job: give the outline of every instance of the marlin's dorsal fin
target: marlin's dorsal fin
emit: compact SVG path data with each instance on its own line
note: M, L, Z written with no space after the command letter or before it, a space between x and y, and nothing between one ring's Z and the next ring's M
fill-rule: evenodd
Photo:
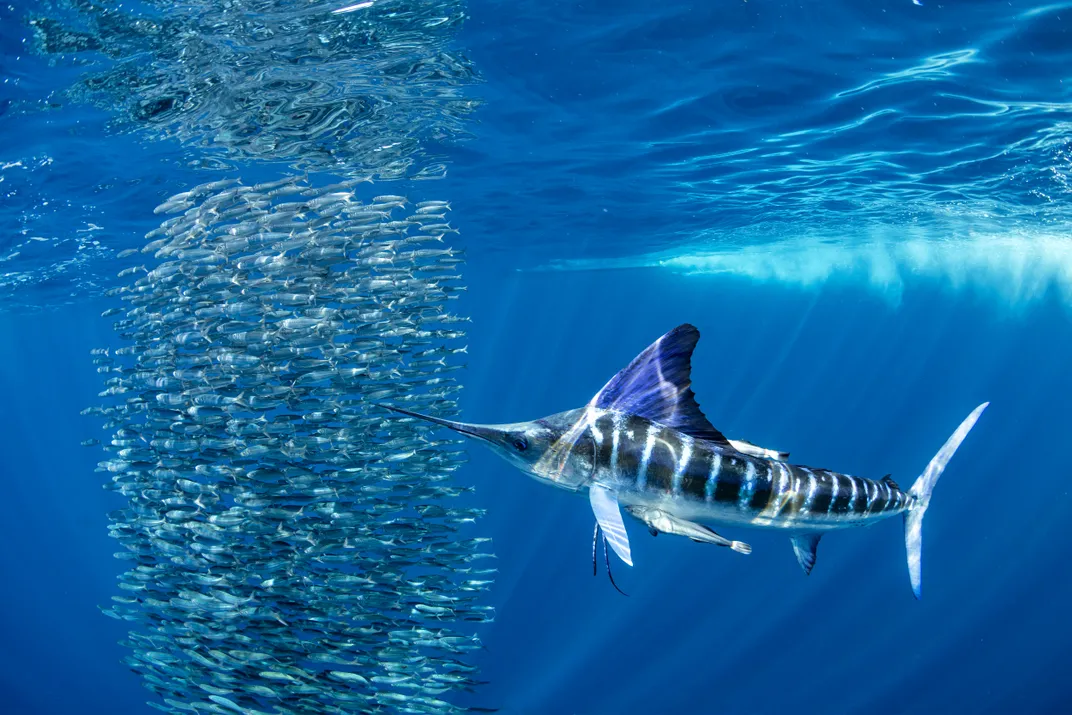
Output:
M700 409L691 388L691 357L700 333L693 325L683 324L668 332L653 343L607 383L590 402L594 407L611 410L646 418L699 439L708 440L732 448L726 437L709 422Z
M729 442L736 450L744 454L751 456L778 461L786 461L789 457L789 453L760 447L748 441L731 439Z
M900 491L899 485L893 480L891 475L887 473L880 481L884 483L892 489Z

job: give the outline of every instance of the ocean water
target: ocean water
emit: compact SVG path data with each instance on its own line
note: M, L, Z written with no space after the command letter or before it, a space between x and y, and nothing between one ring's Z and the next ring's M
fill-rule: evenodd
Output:
M0 713L146 713L159 699L124 661L129 623L104 617L129 562L115 560L108 515L125 504L96 465L108 456L79 442L113 438L84 408L105 403L91 349L125 344L102 311L126 306L109 290L131 284L123 269L160 264L151 252L118 257L166 220L153 207L196 184L233 177L250 184L301 174L318 186L361 175L375 178L356 192L451 201L449 246L465 251L464 293L452 308L469 319L458 401L461 420L491 423L527 420L581 405L650 342L679 323L693 323L702 335L693 362L693 388L708 419L728 436L791 452L793 460L874 478L889 473L906 488L973 406L992 402L938 483L924 527L923 599L910 593L900 519L826 536L811 575L803 575L783 534L724 529L754 546L747 556L629 526L635 566L611 560L623 597L591 569L592 514L586 499L538 484L474 444L451 481L475 489L464 501L487 511L461 534L490 538L497 573L478 603L494 607L494 621L474 626L482 646L460 657L479 669L480 686L443 696L456 705L520 713L1056 713L1070 709L1072 507L1067 460L1072 353L1072 4L1019 2L599 2L377 1L339 14L349 2L20 2L0 8L0 382L6 399L0 422L5 507L0 527Z

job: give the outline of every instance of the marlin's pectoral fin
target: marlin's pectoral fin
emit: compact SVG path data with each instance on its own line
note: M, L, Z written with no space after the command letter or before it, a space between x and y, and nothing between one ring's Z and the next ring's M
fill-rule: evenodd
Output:
M594 483L589 490L590 501L597 523L602 530L608 543L618 556L628 565L633 566L632 562L629 542L620 511L616 492Z

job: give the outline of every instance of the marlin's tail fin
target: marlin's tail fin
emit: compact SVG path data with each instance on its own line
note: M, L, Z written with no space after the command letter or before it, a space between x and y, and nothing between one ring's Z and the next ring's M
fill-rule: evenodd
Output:
M913 591L918 600L921 596L921 531L922 521L928 507L933 489L949 461L989 403L982 403L968 416L948 439L915 482L909 491L910 496L914 498L914 505L904 513L906 550L910 578Z

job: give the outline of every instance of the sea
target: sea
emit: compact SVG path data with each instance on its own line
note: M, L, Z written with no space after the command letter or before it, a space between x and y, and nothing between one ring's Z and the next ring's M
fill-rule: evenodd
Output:
M475 708L528 715L1066 713L1072 711L1072 465L1072 50L1072 3L998 0L542 0L11 0L0 5L0 390L0 712L11 715L179 712L460 712ZM318 187L361 177L349 202L390 195L451 205L443 245L465 258L451 310L466 317L454 416L472 423L517 423L581 406L652 341L681 323L699 329L691 383L706 418L728 437L791 453L791 461L909 485L975 405L991 403L937 484L924 526L922 599L912 597L900 517L824 537L813 572L804 575L784 534L724 527L719 533L752 544L748 555L648 530L627 518L634 565L608 557L620 594L607 580L601 552L594 577L589 499L539 483L473 442L449 480L482 515L459 528L459 538L488 538L495 573L476 601L495 616L471 627L479 646L455 656L475 673L473 684L419 704L423 676L407 674L398 700L298 702L296 694L243 701L257 677L244 670L213 700L196 677L173 685L168 705L132 657L130 634L159 622L106 617L132 564L108 529L128 502L101 464L116 428L85 409L111 403L92 351L123 346L124 288L168 259L140 249L169 216L153 209L195 185L234 179L247 186L291 177ZM210 458L225 466L241 459L222 450ZM432 629L456 627L450 616L429 621Z

